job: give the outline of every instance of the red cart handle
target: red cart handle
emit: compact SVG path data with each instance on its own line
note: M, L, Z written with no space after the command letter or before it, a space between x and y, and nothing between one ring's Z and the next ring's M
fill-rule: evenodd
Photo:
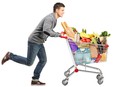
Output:
M61 34L60 38L64 38L67 39L69 37L65 36L67 34L65 32L61 32Z
M61 36L59 37L67 39L69 37L65 36Z
M66 34L66 32L61 32L61 34Z

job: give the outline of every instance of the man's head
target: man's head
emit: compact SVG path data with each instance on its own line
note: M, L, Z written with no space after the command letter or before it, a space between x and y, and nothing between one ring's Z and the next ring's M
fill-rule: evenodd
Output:
M62 17L64 13L64 9L65 5L63 3L57 2L59 3L54 4L53 11L55 14L56 12L58 17Z

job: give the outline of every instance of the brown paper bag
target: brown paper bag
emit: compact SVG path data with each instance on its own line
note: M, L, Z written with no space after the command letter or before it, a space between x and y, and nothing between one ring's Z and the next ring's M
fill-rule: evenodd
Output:
M96 58L98 54L98 51L96 46L94 45L90 45L91 58Z
M64 28L64 32L65 32L67 36L73 40L74 40L75 36L75 34L71 27L68 26L66 22L61 22L62 27Z

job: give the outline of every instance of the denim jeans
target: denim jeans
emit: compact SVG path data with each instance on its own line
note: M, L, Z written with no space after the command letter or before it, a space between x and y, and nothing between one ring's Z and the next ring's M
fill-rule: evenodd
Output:
M32 78L33 79L39 79L40 75L41 72L47 61L47 59L45 49L43 44L38 44L30 42L28 42L28 49L27 54L27 58L25 57L21 57L23 56L16 55L12 53L10 55L10 59L18 63L23 64L29 66L31 66L33 63L36 57L36 54L38 56L39 60L39 61L36 67L35 66L34 74Z

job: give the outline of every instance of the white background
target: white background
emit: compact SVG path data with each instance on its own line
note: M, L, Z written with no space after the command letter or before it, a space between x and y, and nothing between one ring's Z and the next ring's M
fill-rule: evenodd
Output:
M58 21L55 31L61 32L63 29L60 23L62 21L66 21L69 25L70 26L76 27L79 32L82 28L86 28L88 33L96 32L99 33L102 31L107 30L110 34L111 32L111 37L108 38L108 42L110 46L109 49L107 62L95 64L91 64L89 65L94 66L100 68L103 72L104 78L104 82L103 84L99 86L97 83L96 74L84 73L82 72L76 73L69 78L69 83L66 87L98 87L114 87L116 86L115 82L116 78L116 63L115 52L114 52L116 48L115 45L115 37L116 37L114 29L116 29L115 25L116 23L116 15L115 11L116 5L115 0L0 0L0 62L7 51L8 51L12 52L16 54L21 55L26 57L27 51L27 43L28 37L38 24L41 19L48 14L52 12L52 8L54 4L58 1L60 1L64 3L66 7L65 8L65 13L63 17L64 18L59 18ZM73 64L67 44L65 40L64 39L56 38L52 38L50 37L44 45L46 50L48 60L46 65L42 72L40 80L47 83L45 87L64 87L61 82L65 78L63 73L66 70L71 66L73 65ZM31 84L31 78L33 74L33 71L38 61L37 57L34 63L31 67L30 67L19 64L12 61L8 61L4 66L0 65L0 87L31 87L30 82Z

